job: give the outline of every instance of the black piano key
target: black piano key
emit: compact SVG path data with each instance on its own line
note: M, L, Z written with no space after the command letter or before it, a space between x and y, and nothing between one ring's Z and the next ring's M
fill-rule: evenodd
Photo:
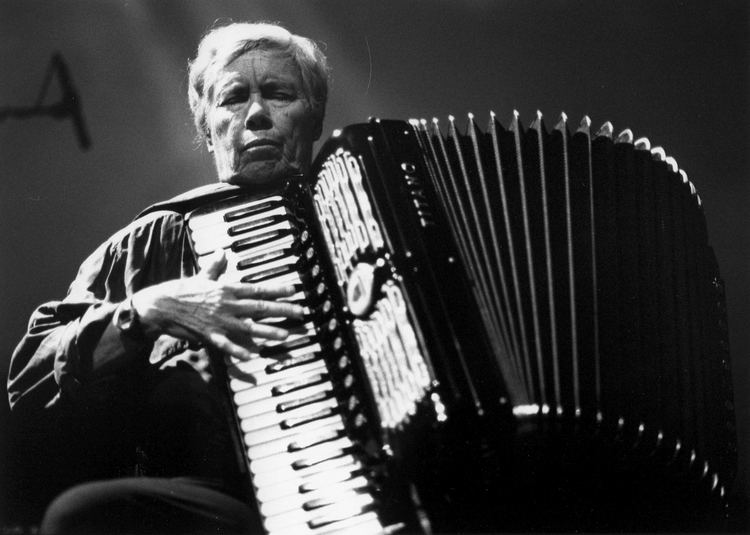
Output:
M279 238L290 235L294 233L292 229L275 229L275 230L258 234L251 237L238 240L232 243L230 247L233 252L239 252L254 247L258 247L270 243Z
M249 217L272 209L283 205L281 201L272 199L254 205L240 208L239 209L230 211L225 214L223 218L225 222L230 222Z
M272 387L271 392L273 396L279 396L297 390L321 383L329 379L328 374L323 373L313 375L300 380L293 381Z
M319 354L315 353L307 353L302 355L286 359L270 364L265 368L265 372L268 374L278 373L293 367L308 363L321 358ZM279 349L279 346L276 346L273 351L266 351L272 354L283 353L283 349ZM261 356L263 357L267 348L261 348ZM304 343L299 343L300 347L311 341L309 339ZM287 350L292 348L285 346Z
M297 271L294 265L283 265L274 267L243 277L239 280L244 283L258 283L263 282L285 275L294 273Z
M284 215L274 215L241 223L231 226L227 230L227 235L234 237L249 232L249 231L261 229L278 223L287 219Z
M347 520L369 510L373 506L364 506L355 509L351 512L337 512L333 514L322 515L309 521L307 523L310 528L314 530L320 529L326 527L330 527L331 529L335 529L335 523Z
M333 415L337 412L336 408L327 407L327 408L321 410L312 414L307 415L294 418L287 418L280 423L280 427L283 429L291 429L297 427L299 427L311 422L329 417Z
M281 249L267 251L263 251L258 254L242 260L238 262L236 266L238 270L243 270L286 257L291 256L292 252L291 248L283 248Z
M300 399L297 399L287 402L277 404L277 412L282 413L291 411L310 404L323 401L332 397L334 393L330 390L325 390L327 391L319 392L314 394Z
M293 461L291 465L294 470L302 470L329 460L343 456L350 452L354 448L350 446L348 447L335 448L323 451L313 455Z
M307 434L289 443L287 450L290 452L300 451L307 448L338 439L344 435L343 424L341 429L326 430L312 435Z
M306 482L299 485L298 490L300 494L308 493L324 489L331 484L349 480L357 477L367 472L366 468L361 467L351 470L340 470L340 475L332 475L332 477L318 478L306 481Z

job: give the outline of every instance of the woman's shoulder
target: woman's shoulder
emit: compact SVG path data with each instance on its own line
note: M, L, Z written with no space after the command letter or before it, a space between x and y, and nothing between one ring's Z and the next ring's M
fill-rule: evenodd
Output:
M118 247L134 237L151 234L156 231L162 234L173 234L181 229L186 214L201 205L236 193L240 187L217 183L198 187L164 201L155 203L140 212L130 223L113 234L99 248L105 248Z
M136 221L141 218L160 212L174 212L183 215L200 206L219 199L237 194L242 188L233 185L222 183L213 183L195 188L165 201L153 204L138 214Z

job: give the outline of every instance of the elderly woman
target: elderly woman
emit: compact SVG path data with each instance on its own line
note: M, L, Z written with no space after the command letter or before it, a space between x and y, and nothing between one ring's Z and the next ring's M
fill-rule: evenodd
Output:
M302 318L303 308L279 298L291 296L294 288L218 282L227 262L221 253L199 271L183 218L185 210L235 188L265 187L290 175L308 171L313 143L320 136L327 94L327 62L313 42L274 25L241 23L214 29L204 37L190 66L189 98L198 131L213 156L220 183L195 190L152 209L106 241L83 263L65 299L40 306L32 316L28 331L12 358L8 386L12 412L53 434L60 462L74 465L75 481L103 480L77 485L56 499L47 510L41 528L42 533L237 532L253 528L253 510L241 492L226 422L206 353L210 347L243 360L253 358L254 339L285 339L287 330L257 321L265 317ZM127 475L135 464L141 477L112 477Z

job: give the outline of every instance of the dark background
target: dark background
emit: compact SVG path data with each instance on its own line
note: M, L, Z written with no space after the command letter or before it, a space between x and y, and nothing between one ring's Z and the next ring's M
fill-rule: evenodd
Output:
M461 1L183 1L71 0L63 2L0 0L0 106L30 106L36 98L51 54L63 54L82 99L83 113L94 144L88 153L79 149L71 122L44 117L0 122L0 302L0 374L5 376L12 351L33 308L42 301L62 297L85 255L147 205L215 179L211 161L204 148L196 145L186 97L186 64L203 32L218 18L279 20L292 31L321 40L334 72L324 132L374 116L398 118L477 114L482 124L491 109L507 120L516 108L527 125L538 108L546 113L549 125L563 109L573 122L588 113L596 126L610 119L618 132L626 127L666 148L691 178L703 200L711 237L726 282L740 450L740 471L734 493L746 496L750 417L749 376L750 324L750 219L748 215L748 8L745 1L633 1L592 2L467 0ZM6 444L7 405L0 402L0 449ZM45 102L55 102L61 94L55 82Z

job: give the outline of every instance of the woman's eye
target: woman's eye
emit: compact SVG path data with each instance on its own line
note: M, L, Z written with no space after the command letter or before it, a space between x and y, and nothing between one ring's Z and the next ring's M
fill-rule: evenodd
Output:
M269 88L265 93L265 98L272 100L285 101L293 101L296 97L296 93L288 89L280 88Z
M244 91L238 90L232 91L226 92L221 95L220 94L219 103L220 106L225 106L233 104L244 101L246 97Z

